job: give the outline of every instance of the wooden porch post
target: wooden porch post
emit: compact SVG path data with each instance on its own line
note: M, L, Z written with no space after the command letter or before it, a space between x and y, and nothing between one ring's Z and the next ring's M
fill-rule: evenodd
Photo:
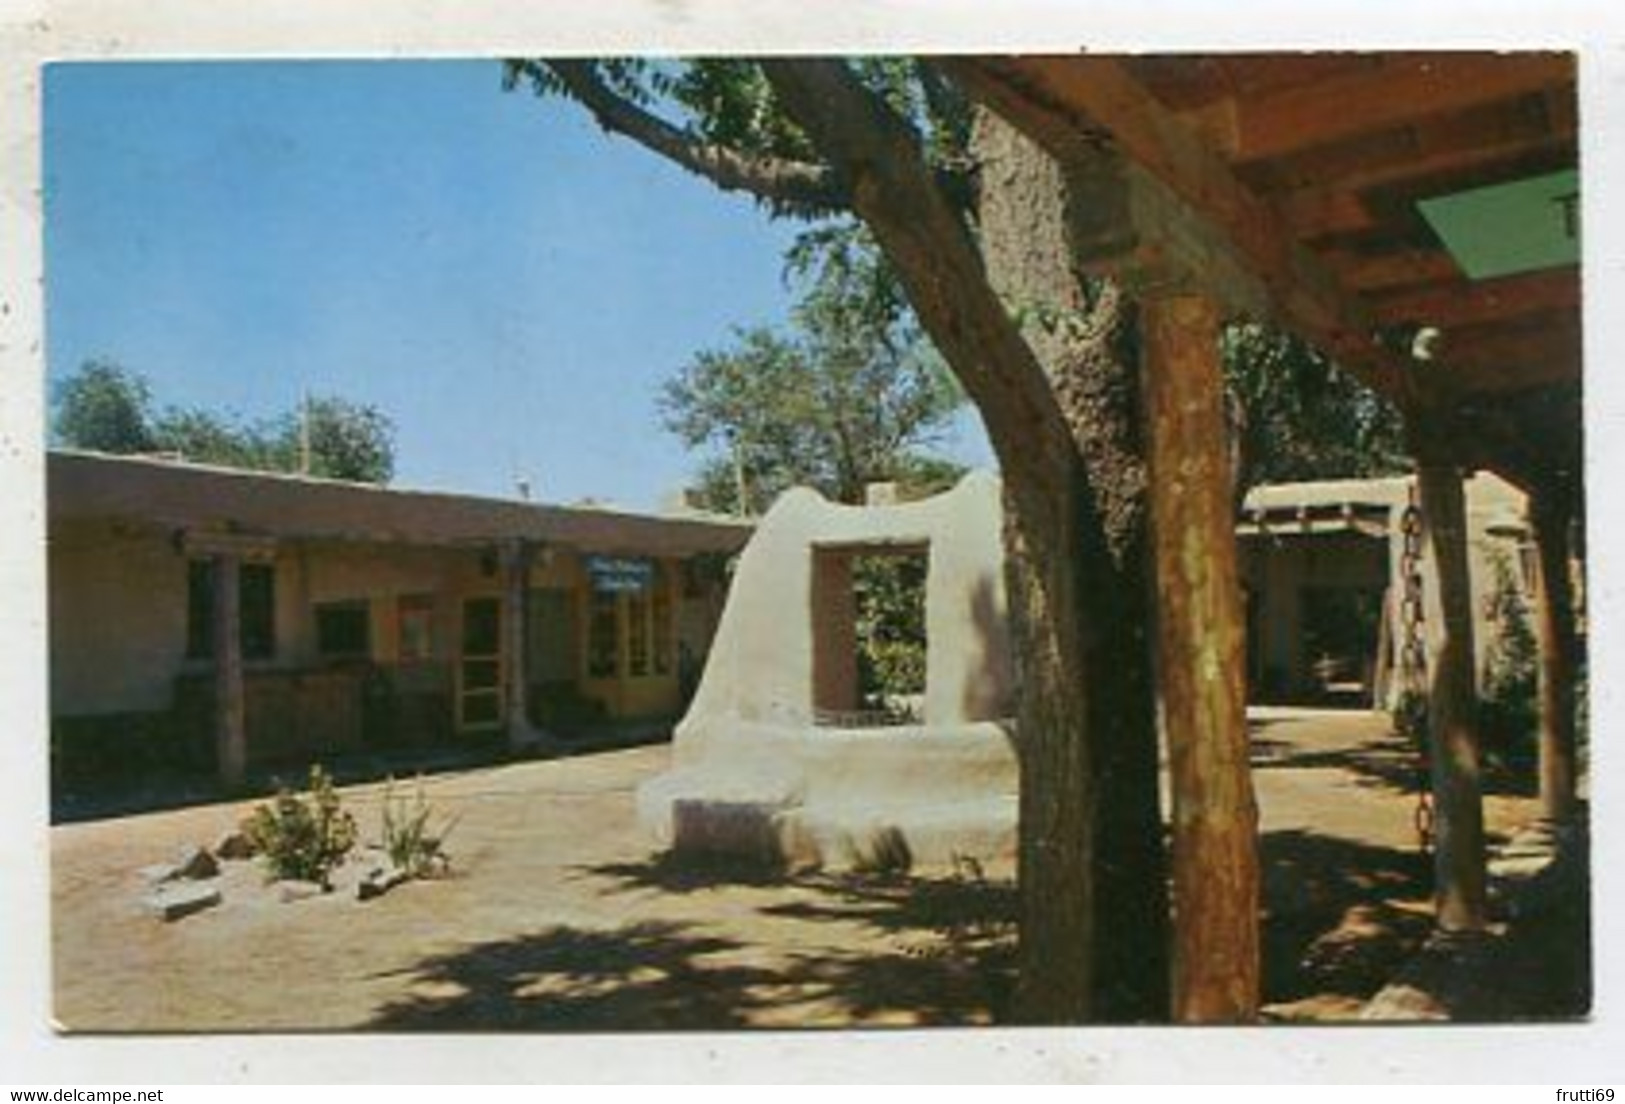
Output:
M1173 1017L1176 1022L1234 1022L1255 1019L1259 1001L1259 875L1256 843L1257 813L1250 772L1245 709L1245 638L1237 571L1233 485L1219 358L1219 317L1214 303L1197 295L1146 301L1143 315L1153 543L1155 557L1158 677L1170 761L1173 829Z
M1475 932L1485 925L1485 867L1474 640L1462 471L1441 448L1436 432L1413 423L1411 429L1417 464L1424 547L1433 564L1435 585L1426 589L1425 612L1429 652L1428 722L1435 814L1435 898L1437 927L1446 932Z
M238 790L244 782L246 766L246 718L241 629L240 556L232 553L217 553L212 558L212 594L213 614L212 637L215 684L215 727L218 779L226 790Z
M1531 516L1538 556L1539 589L1537 609L1539 652L1540 703L1539 763L1541 804L1544 817L1558 823L1573 819L1576 801L1575 681L1578 651L1570 574L1570 526L1573 514L1565 495L1542 488L1531 497Z
M502 547L503 595L501 619L505 660L504 701L505 724L510 748L516 750L533 743L528 704L528 649L529 578L533 549L522 539L508 542Z

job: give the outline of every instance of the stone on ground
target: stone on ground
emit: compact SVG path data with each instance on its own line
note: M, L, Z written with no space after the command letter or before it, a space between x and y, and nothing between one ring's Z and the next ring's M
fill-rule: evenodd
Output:
M219 864L215 857L206 847L193 846L186 849L175 866L174 878L190 880L202 880L215 877L219 874Z
M285 903L303 900L322 895L326 890L321 884L312 881L288 879L278 881L276 885L280 900Z
M364 901L378 897L411 878L409 872L393 865L372 868L357 884L357 899Z
M169 882L158 886L146 899L147 908L166 922L171 922L212 907L221 903L222 897L218 887L210 884Z
M246 834L239 830L232 830L223 835L214 847L214 853L217 858L224 860L242 860L252 858L256 853L256 848Z

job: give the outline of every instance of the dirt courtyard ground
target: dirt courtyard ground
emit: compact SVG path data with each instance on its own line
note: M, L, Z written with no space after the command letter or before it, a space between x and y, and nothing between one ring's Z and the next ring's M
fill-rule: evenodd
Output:
M461 817L447 844L455 869L448 879L410 883L365 904L344 893L282 904L264 890L255 864L226 863L221 906L167 925L144 911L142 867L172 859L185 844L210 844L234 824L249 804L213 805L52 828L55 1021L73 1031L412 1030L611 1030L989 1023L1002 1018L1010 993L1015 897L1008 870L883 882L821 876L788 880L679 869L655 856L634 823L634 788L667 765L671 748L659 745L551 761L525 762L435 776L424 787L435 808ZM1347 1017L1416 946L1429 929L1426 872L1412 825L1411 762L1383 719L1369 714L1257 711L1254 736L1265 877L1265 988L1273 1019ZM1490 795L1485 806L1490 833L1505 833L1536 814L1526 797ZM375 836L382 788L362 785L343 790L366 839Z

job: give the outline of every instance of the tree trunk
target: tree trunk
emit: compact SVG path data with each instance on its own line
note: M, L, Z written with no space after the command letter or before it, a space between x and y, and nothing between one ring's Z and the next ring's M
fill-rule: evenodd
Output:
M1096 794L1084 724L1093 687L1083 676L1080 619L1076 616L1080 572L1076 520L1057 531L1030 524L1006 487L1005 535L1010 622L1018 703L1017 738L1020 777L1018 878L1021 904L1019 976L1013 1016L1028 1024L1080 1023L1095 1017L1097 911L1094 868ZM1081 468L1054 480L1061 507L1083 502Z
M1573 593L1570 576L1570 526L1574 515L1567 498L1559 489L1542 487L1532 495L1531 510L1539 563L1539 599L1537 611L1539 633L1540 719L1539 764L1542 815L1558 823L1574 819L1577 778L1575 696L1578 644L1575 629Z
M1018 744L1022 773L1020 866L1023 913L1017 1019L1038 1023L1079 1023L1091 1018L1094 961L1093 796L1084 728L1090 683L1084 662L1081 535L1093 531L1078 452L1045 372L988 282L984 262L959 214L939 191L910 130L854 81L844 62L776 58L761 64L786 108L851 188L855 212L865 220L896 269L923 326L981 412L1004 477L1012 631L1018 682Z
M1068 184L1056 160L994 114L980 111L971 146L980 167L979 221L989 281L1023 322L1025 337L1048 374L1082 463L1084 478L1069 493L1081 497L1078 574L1082 638L1079 669L1053 672L1061 687L1088 677L1088 694L1069 706L1075 711L1022 725L1063 745L1087 744L1093 778L1070 777L1049 760L1051 752L1034 747L1035 763L1023 775L1023 798L1031 792L1033 816L1056 799L1048 790L1068 784L1094 793L1092 875L1094 882L1093 1017L1114 1022L1166 1019L1168 1008L1166 869L1158 798L1157 747L1147 608L1145 472L1140 426L1137 326L1132 304L1110 284L1088 284L1073 261L1067 224ZM1034 894L1051 895L1033 856L1023 869L1024 881L1039 880ZM1041 611L1027 610L1029 622L1042 618ZM1041 955L1044 940L1030 940Z
M1446 932L1474 932L1485 925L1485 865L1476 684L1464 493L1461 469L1438 451L1437 437L1415 422L1410 426L1417 463L1425 549L1434 563L1436 586L1430 588L1425 616L1429 640L1428 722L1435 807L1435 878L1436 924Z
M1219 323L1214 304L1198 296L1180 296L1146 304L1146 388L1151 449L1151 494L1158 597L1156 610L1161 698L1169 751L1172 801L1174 890L1173 1015L1185 1023L1239 1022L1256 1018L1259 998L1259 884L1256 805L1251 782L1245 709L1244 631L1237 574L1231 473L1218 345Z

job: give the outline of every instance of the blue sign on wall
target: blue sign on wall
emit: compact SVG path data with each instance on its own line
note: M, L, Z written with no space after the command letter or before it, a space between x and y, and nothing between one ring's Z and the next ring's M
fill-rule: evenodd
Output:
M653 580L654 566L652 561L645 559L596 555L588 555L586 559L586 568L595 591L609 593L637 593L648 589Z

